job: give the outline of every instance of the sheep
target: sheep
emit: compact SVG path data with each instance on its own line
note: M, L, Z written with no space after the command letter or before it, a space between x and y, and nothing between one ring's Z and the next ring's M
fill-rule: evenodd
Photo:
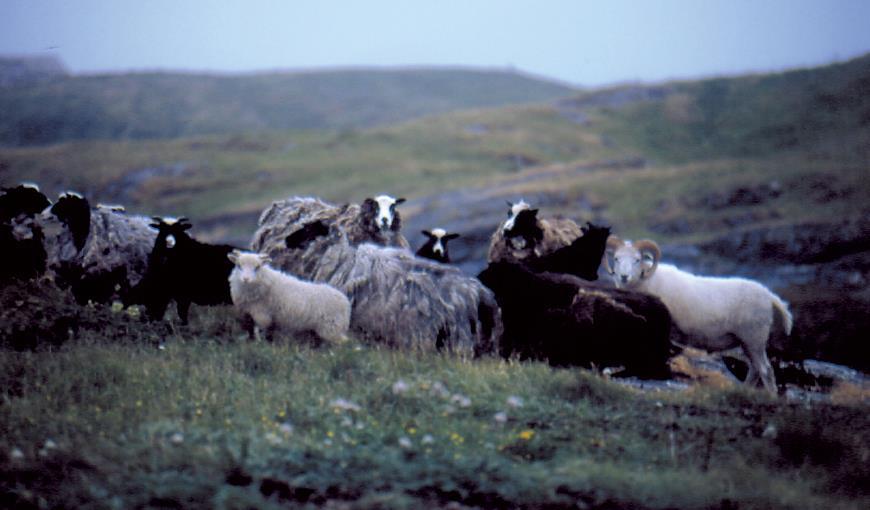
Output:
M445 230L440 228L435 228L430 231L422 229L421 233L427 237L427 241L420 247L416 253L417 256L443 263L450 264L450 259L447 246L447 242L461 236L457 233L449 233Z
M261 215L260 225L252 240L251 249L269 256L276 268L304 279L329 284L347 294L352 306L350 331L360 339L383 343L392 346L428 351L441 350L463 354L480 354L496 350L501 334L500 313L492 293L476 280L462 274L460 269L415 257L409 250L383 247L367 243L354 246L326 204L318 199L295 197L274 203Z
M0 197L0 251L3 255L4 262L0 267L0 282L15 280L27 280L38 276L45 271L47 255L44 246L44 233L35 216L52 204L35 184L23 183L13 188L3 188Z
M361 205L347 205L341 209L338 220L339 226L345 230L351 244L356 245L368 242L385 246L392 246L410 249L408 241L401 233L401 217L395 206L405 202L404 198L394 198L388 195L380 195L373 198L366 198Z
M40 213L46 208L51 205L51 201L39 190L39 187L31 183L22 183L16 187L2 188L2 195L0 195L0 223L9 224L21 215L32 217Z
M348 297L329 285L304 281L274 269L268 265L270 261L267 256L249 252L234 250L227 257L235 266L229 277L230 291L233 303L238 310L250 316L259 330L265 330L269 334L276 328L291 332L313 332L320 338L333 343L345 341L350 322L351 308Z
M569 245L583 233L580 227L572 220L560 217L541 219L537 217L538 209L532 209L526 202L522 201L517 204L510 204L509 217L492 235L487 258L487 262L497 262L501 261L518 262L530 260L550 253L558 249Z
M232 304L228 279L234 265L227 257L236 247L224 244L214 245L200 242L192 238L187 232L193 225L185 218L155 218L151 226L157 230L152 249L148 256L147 272L138 290L137 297L145 306L149 317L153 320L162 319L170 301L175 300L177 312L183 324L188 324L190 304L195 303L201 305Z
M134 215L128 215L103 208L91 209L87 199L75 192L67 192L60 195L57 201L40 215L39 221L45 233L45 247L47 254L47 269L50 277L63 287L68 285L79 303L102 302L119 299L126 305L130 303L131 290L138 285L145 273L149 254L157 232L150 227L147 218Z
M786 303L763 285L755 281L736 277L709 277L699 276L683 271L672 265L659 263L662 251L654 241L643 240L632 243L612 235L608 242L608 257L612 257L613 263L610 270L617 287L635 289L658 297L666 304L676 326L684 335L689 345L711 351L719 351L740 346L749 360L750 369L745 381L751 384L760 381L766 390L776 393L775 376L767 356L766 349L774 318L774 312L779 313L786 336L791 333L792 316Z
M659 299L639 292L624 291L589 283L569 274L536 273L521 264L502 261L491 263L478 275L479 280L493 291L502 312L504 331L500 354L505 357L517 356L521 359L543 359L555 366L624 366L619 375L666 380L671 375L668 361L676 352L669 339L671 323L670 315Z
M606 245L610 232L610 227L599 227L587 222L587 225L581 228L583 235L575 240L569 245L535 259L528 260L527 266L536 272L545 272L571 274L588 281L597 281L599 268L605 253Z

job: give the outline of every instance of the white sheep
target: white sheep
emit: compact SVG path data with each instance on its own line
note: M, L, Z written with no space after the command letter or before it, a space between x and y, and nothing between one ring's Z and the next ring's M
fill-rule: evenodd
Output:
M228 258L236 265L229 276L230 288L233 303L237 309L251 317L258 329L270 332L276 328L289 332L313 332L322 339L332 342L345 342L350 322L351 309L349 300L343 293L329 285L304 281L268 266L270 259L265 255L235 250L228 254Z
M660 264L661 250L652 240L641 240L633 243L611 236L607 248L608 257L613 259L612 265L608 264L616 286L645 292L661 298L671 314L673 322L685 336L684 341L690 345L710 351L719 351L740 346L748 358L750 367L746 382L756 384L759 379L767 391L776 392L775 376L767 356L766 349L774 318L774 311L780 313L785 333L790 334L792 326L792 317L785 302L764 286L756 281L735 277L707 277L694 275L669 264Z

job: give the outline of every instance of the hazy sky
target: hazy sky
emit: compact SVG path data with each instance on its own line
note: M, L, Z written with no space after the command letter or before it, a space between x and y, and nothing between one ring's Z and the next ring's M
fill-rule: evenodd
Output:
M0 0L0 54L58 54L74 73L134 70L187 70L242 71L362 66L453 65L502 68L511 66L524 71L587 86L634 80L652 81L784 69L844 60L870 51L870 0L662 0L658 1L586 0L437 0L419 1L345 0L273 1L163 0Z

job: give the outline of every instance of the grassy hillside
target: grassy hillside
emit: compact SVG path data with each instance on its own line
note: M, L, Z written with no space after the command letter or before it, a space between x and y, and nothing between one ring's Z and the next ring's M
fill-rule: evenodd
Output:
M621 107L602 107L604 130L618 143L632 145L649 157L666 161L682 162L699 159L756 157L793 149L856 153L866 161L870 152L870 54L847 62L824 67L773 74L666 84L657 88L656 98L629 102ZM608 97L607 91L593 94L584 102L595 105L594 97Z
M4 184L30 179L41 183L54 193L70 186L102 201L121 202L144 213L183 214L193 217L202 234L245 240L251 234L257 213L272 200L294 194L317 195L333 201L359 201L365 196L386 192L415 198L472 187L500 208L492 214L492 227L501 219L503 198L536 197L547 213L559 212L584 219L595 217L588 207L627 235L652 235L663 241L716 235L734 228L830 220L861 213L870 194L870 125L861 124L868 95L855 96L856 85L870 78L866 58L831 67L766 76L656 86L627 93L625 89L594 91L555 103L462 111L369 129L313 130L183 138L171 140L73 142L42 147L0 149L0 180ZM777 196L757 202L740 200L741 193L774 188ZM822 84L829 104L852 104L835 114L816 107ZM792 130L799 142L784 144L780 133ZM618 161L633 161L627 168Z
M451 69L408 69L404 70L356 70L238 75L205 75L160 73L64 77L45 83L0 88L0 145L13 146L44 144L83 139L138 139L169 138L215 133L238 133L274 130L366 127L460 109L544 101L571 94L571 88L512 72Z
M315 348L290 341L269 344L241 341L239 328L228 309L195 309L191 326L143 324L128 313L104 309L71 310L79 318L76 338L51 348L22 353L0 348L0 507L261 508L334 505L344 508L578 508L773 508L865 509L868 498L868 444L859 432L870 429L866 407L844 386L834 397L836 404L790 404L754 390L697 388L687 392L639 392L585 371L548 368L545 364L508 362L490 358L467 360L444 355L398 352L352 341L344 345ZM26 289L26 307L7 289L2 302L18 310L2 328L35 329L68 300L39 288Z

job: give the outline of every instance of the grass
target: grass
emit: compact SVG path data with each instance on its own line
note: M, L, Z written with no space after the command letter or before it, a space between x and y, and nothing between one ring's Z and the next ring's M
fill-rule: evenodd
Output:
M492 508L536 507L641 508L866 508L870 454L864 434L870 427L866 404L791 405L746 388L723 390L699 388L680 394L640 393L583 370L552 369L543 364L401 352L356 342L317 348L288 339L271 344L245 341L232 316L221 309L196 309L191 325L142 325L136 333L118 337L112 333L139 319L109 307L91 307L86 313L95 320L72 337L35 350L12 350L6 329L0 357L0 499L4 506L38 507L255 508L343 503L352 508L406 508L460 506Z

